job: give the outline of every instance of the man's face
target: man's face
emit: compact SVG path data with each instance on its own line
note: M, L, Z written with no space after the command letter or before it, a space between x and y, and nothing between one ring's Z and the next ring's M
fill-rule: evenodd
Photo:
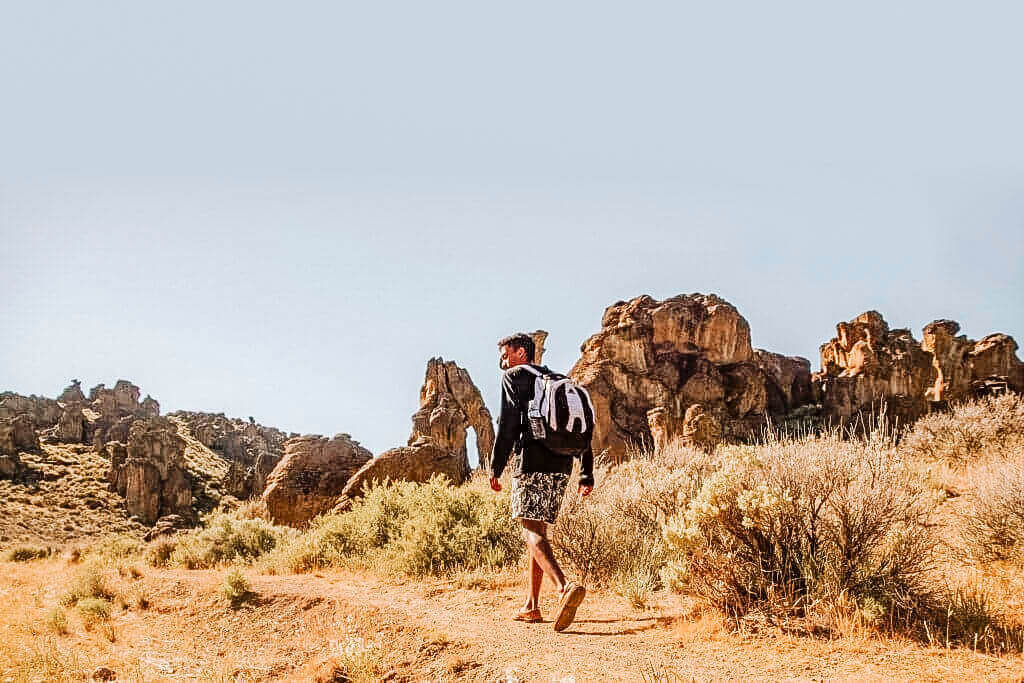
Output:
M500 347L500 358L499 365L502 370L507 370L518 365L526 363L526 350L522 348L517 348L507 345Z

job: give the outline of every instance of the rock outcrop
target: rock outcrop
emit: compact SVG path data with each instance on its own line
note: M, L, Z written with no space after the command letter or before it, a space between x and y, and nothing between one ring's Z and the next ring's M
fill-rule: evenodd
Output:
M420 409L412 416L413 428L407 443L411 445L424 439L432 440L439 447L452 453L452 457L461 463L453 469L469 471L469 467L466 443L467 431L471 426L475 434L479 463L488 463L493 446L495 435L491 416L478 389L465 369L459 367L452 361L445 361L441 358L433 358L428 361L424 382L420 392Z
M444 475L452 482L457 484L465 481L470 474L468 463L463 459L452 457L452 452L429 439L425 438L407 446L391 449L374 458L353 475L342 491L336 510L341 511L348 508L352 499L361 497L366 488L374 482L393 481L409 481L422 483L437 475Z
M837 324L837 335L821 347L822 370L813 377L814 390L823 406L825 416L837 423L849 422L870 411L877 411L884 405L888 418L904 425L920 417L934 405L942 405L972 397L993 381L1015 391L1024 391L1024 365L1016 356L1017 344L1012 338L1002 334L989 335L977 343L959 334L959 324L951 320L935 320L924 327L922 341L918 342L907 329L891 329L878 311L868 311L847 322Z
M351 477L372 458L372 454L344 433L330 439L314 435L290 439L284 443L284 456L271 473L261 499L271 520L276 523L299 527L332 508Z
M98 450L108 441L123 438L125 429L137 419L153 418L159 416L159 404L148 396L144 405L139 402L140 391L139 387L126 380L118 380L113 388L109 389L102 383L90 389L88 405L82 412L86 418L83 440L93 444Z
M36 429L43 429L53 426L59 418L61 410L56 400L34 395L25 396L10 392L2 392L0 396L0 420L11 419L21 415L29 415Z
M247 420L228 418L222 413L215 414L198 412L177 411L169 414L172 419L182 422L195 439L226 461L229 465L222 484L224 493L243 500L260 495L267 486L267 478L284 456L284 445L288 438L298 436L258 424L251 418Z
M15 455L22 450L39 450L40 446L36 431L35 423L30 413L22 413L9 418L0 418L0 454Z
M111 465L109 477L112 488L125 498L126 509L147 524L152 524L165 515L176 515L191 519L191 478L187 471L184 457L185 443L178 433L176 424L165 418L141 418L131 423L126 444L119 441L109 441L103 446Z
M811 394L809 361L752 349L749 324L730 303L714 295L689 294L658 301L646 295L614 304L604 312L601 330L582 345L582 356L569 375L588 390L596 410L594 452L614 461L624 458L628 443L662 443L682 434L687 409L700 404L703 424L715 421L723 439L744 439L759 431L771 415L789 410Z

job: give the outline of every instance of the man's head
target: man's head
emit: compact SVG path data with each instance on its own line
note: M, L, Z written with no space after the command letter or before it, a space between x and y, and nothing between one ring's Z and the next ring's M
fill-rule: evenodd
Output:
M516 366L534 362L535 346L532 337L524 333L519 333L501 339L498 343L500 354L500 366L503 371Z

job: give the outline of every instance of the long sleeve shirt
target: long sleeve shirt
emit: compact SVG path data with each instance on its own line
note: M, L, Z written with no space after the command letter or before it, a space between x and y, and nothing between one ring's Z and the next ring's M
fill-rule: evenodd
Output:
M492 476L496 478L501 476L513 451L519 454L519 473L539 472L572 473L573 457L555 453L549 450L540 442L530 438L527 420L527 408L534 395L534 375L522 366L517 366L505 371L502 382L501 408L498 421L498 428L491 459ZM589 445L580 455L581 467L579 485L594 485L592 449ZM534 365L536 369L546 374L552 373L547 367Z

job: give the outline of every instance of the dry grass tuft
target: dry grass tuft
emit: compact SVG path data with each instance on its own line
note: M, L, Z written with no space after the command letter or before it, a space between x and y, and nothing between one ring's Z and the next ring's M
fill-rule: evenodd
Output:
M28 544L20 544L10 548L0 556L0 561L13 562L26 562L41 559L45 559L54 553L54 549L47 546Z
M913 424L901 441L900 448L908 457L960 467L970 464L981 458L1006 458L1024 452L1024 397L1013 392L997 396L957 404L950 411L926 415Z

